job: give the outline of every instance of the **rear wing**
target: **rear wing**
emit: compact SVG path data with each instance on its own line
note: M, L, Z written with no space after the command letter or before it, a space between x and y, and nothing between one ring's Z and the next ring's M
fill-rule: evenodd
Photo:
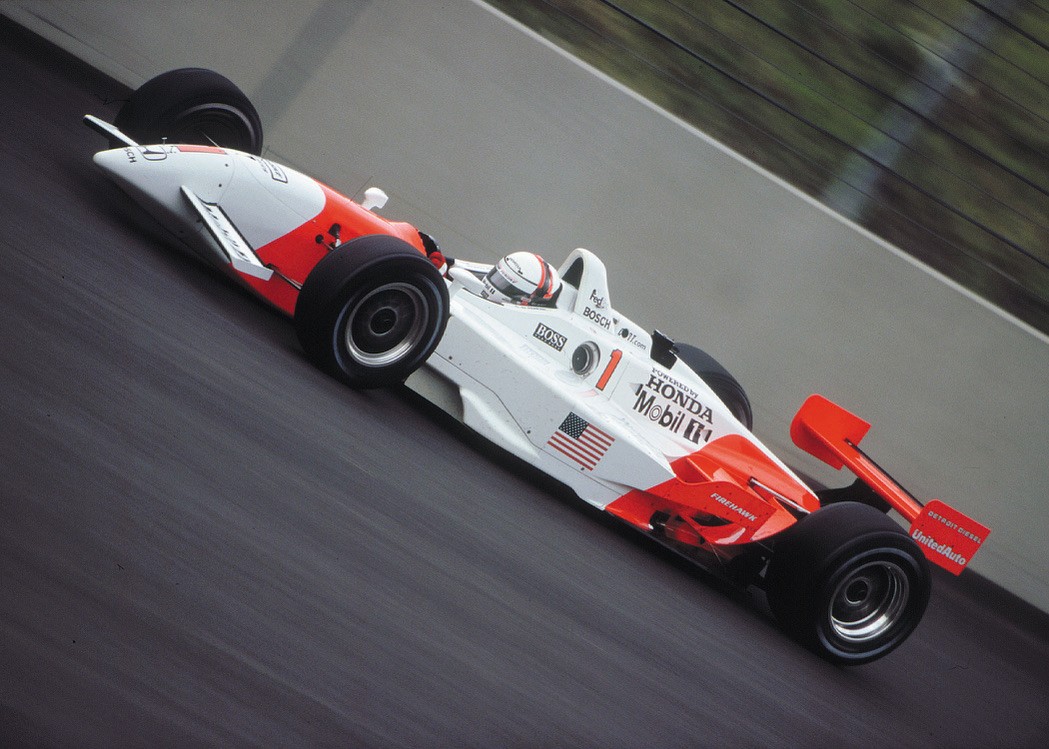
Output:
M957 575L962 571L990 533L988 528L939 500L935 499L923 504L899 484L857 446L870 428L870 424L822 396L813 394L806 400L792 421L790 433L796 445L836 469L847 467L896 510L910 523L910 535L930 561Z

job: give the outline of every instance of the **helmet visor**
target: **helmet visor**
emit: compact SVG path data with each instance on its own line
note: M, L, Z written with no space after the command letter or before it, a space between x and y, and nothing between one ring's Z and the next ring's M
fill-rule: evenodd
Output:
M488 282L498 291L504 295L511 301L517 301L529 298L530 294L513 285L513 283L501 273L498 267L493 267L487 276Z

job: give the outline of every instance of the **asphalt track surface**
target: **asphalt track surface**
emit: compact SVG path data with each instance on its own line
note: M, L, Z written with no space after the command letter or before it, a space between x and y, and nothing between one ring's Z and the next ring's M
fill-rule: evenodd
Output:
M728 593L654 545L594 512L508 457L473 439L403 391L354 393L307 365L288 322L177 249L94 171L89 156L104 144L79 123L84 112L112 115L115 85L0 19L0 467L0 746L678 747L687 746L910 746L1035 747L1049 744L1049 627L1045 616L978 578L939 575L927 616L911 640L882 661L852 670L828 665L778 633L758 597Z

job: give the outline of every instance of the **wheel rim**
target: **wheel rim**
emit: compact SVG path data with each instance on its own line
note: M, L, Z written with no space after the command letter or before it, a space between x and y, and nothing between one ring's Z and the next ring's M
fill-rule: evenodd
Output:
M357 302L349 314L344 336L346 350L356 361L367 366L384 366L396 362L416 348L425 338L428 318L426 301L421 291L408 283L394 282L373 289Z
M837 636L850 643L865 643L876 639L893 629L903 616L907 606L910 588L909 579L904 569L892 560L869 562L849 572L834 590L829 613L831 627Z

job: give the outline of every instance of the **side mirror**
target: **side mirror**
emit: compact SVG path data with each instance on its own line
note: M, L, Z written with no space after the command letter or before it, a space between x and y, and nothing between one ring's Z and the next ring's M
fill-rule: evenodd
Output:
M388 195L381 189L377 187L370 187L365 190L364 199L361 203L362 207L367 210L375 210L383 208L388 201Z
M652 340L653 342L650 354L652 359L661 365L669 369L673 367L677 360L676 349L674 341L664 334L655 329L652 334Z

